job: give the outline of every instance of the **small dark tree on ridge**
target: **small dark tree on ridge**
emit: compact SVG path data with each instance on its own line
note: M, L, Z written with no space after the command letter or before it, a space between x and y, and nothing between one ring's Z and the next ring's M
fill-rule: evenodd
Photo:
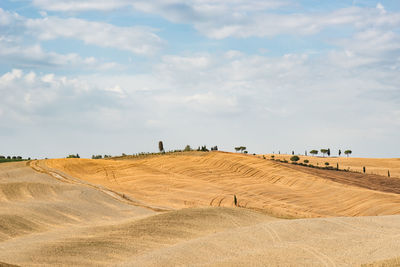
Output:
M158 144L159 150L160 152L164 152L163 142L161 141L160 140Z

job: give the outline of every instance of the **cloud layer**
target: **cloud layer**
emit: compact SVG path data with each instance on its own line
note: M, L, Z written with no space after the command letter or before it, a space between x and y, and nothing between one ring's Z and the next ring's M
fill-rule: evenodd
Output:
M322 8L311 11L295 1L227 1L179 0L157 1L62 1L34 0L32 10L36 15L0 9L0 128L6 150L12 152L18 147L21 155L26 148L40 156L62 156L66 153L101 154L156 150L156 142L162 139L169 148L204 145L216 145L229 151L236 145L246 145L252 152L295 151L328 146L332 148L352 148L356 155L375 156L396 156L400 148L397 135L400 129L400 13L385 8L385 3L376 3L370 6L342 6L335 8ZM40 146L42 138L46 139L48 146Z

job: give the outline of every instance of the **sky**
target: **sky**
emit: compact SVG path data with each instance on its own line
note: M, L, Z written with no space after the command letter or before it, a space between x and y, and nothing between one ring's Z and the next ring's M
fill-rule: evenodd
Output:
M31 0L0 0L0 155L19 155L32 158L61 157L78 153L84 158L98 153L116 155L158 151L158 141L163 140L165 150L182 149L188 144L196 148L201 145L218 146L220 150L233 151L235 146L246 146L249 153L292 153L303 153L312 149L330 148L334 156L339 149L351 149L356 157L400 157L400 2L396 0L349 0L327 1L305 0L113 0Z

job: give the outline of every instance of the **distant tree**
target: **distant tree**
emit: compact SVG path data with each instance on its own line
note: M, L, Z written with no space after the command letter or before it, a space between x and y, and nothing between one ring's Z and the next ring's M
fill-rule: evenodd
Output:
M244 150L245 152L246 148L247 147L241 146L239 147L235 147L236 152L240 151L242 154Z
M294 151L292 151L292 155L294 155Z
M279 150L278 153L279 154L281 154Z
M331 153L330 154L330 149L328 147L327 152L328 157L329 157Z
M388 177L390 177L390 171L388 169Z
M191 145L186 145L184 149L184 151L191 151L192 150L190 146Z
M271 155L271 158L274 159L276 157L273 155Z
M322 149L320 150L323 155L324 157L325 155L328 151L328 149Z
M363 167L363 173L367 172L366 171L366 169L364 165Z
M217 151L218 149L218 147L216 146L212 147L211 146L211 151Z
M305 156L307 156L307 151L305 151Z
M238 204L236 195L234 195L234 205L237 206Z
M346 153L347 157L351 154L352 154L352 151L350 150L345 150L344 153L345 155Z
M158 144L159 150L161 153L164 152L165 152L164 149L163 142L161 141L160 140Z
M318 151L316 150L312 150L311 149L310 154L314 155L314 156L318 154Z
M7 156L7 159L11 159L11 157L9 156Z
M325 162L325 165L328 166L329 166L329 162Z
M339 148L338 155L341 156L341 152L342 153L340 149Z
M244 151L244 154L248 154L248 151Z
M306 159L305 158L304 163L308 164L309 162L310 161Z
M206 152L208 152L209 151L206 146L207 145L205 145L201 147L201 151Z
M297 156L292 156L290 159L291 161L296 162L300 160L301 159Z

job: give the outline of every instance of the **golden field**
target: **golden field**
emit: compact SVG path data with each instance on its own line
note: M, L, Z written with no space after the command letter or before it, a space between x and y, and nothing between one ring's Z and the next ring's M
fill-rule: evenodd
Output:
M309 160L309 164L311 164L323 167L325 166L325 162L328 162L330 166L336 168L338 163L340 169L344 169L356 172L363 172L363 167L366 167L366 174L376 174L384 176L387 176L389 171L391 177L395 177L400 178L400 158L356 158L343 156L339 157L335 156L336 157L309 156L297 155L301 158L299 162L304 162L304 160ZM265 157L270 159L272 155L277 159L290 161L291 155L283 154L266 154Z
M143 157L130 157L102 160L76 159L53 159L0 165L0 265L11 264L25 266L181 266L201 265L214 266L361 266L396 266L400 257L400 179L371 174L315 169L263 159L261 155L256 156L221 152L187 152ZM394 175L400 164L396 158L380 165L380 159L348 159L340 163L352 167L376 163L376 170L391 167ZM234 194L238 200L238 208L234 204Z

